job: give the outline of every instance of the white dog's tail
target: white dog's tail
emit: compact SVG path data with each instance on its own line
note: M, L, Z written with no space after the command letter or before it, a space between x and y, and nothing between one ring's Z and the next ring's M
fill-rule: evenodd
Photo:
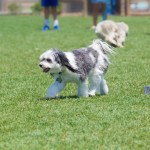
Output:
M105 42L101 41L103 40L97 39L95 40L94 40L91 46L92 48L98 51L100 51L104 53L105 54L110 54L114 53L113 49L110 45Z

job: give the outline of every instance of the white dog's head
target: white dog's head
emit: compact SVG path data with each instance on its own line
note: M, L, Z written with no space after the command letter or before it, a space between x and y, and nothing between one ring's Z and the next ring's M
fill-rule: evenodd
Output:
M125 43L126 37L128 34L129 28L127 24L123 22L115 22L110 20L106 20L104 21L103 21L97 24L96 30L95 30L97 37L105 41L111 45L115 47L123 47L124 43Z
M40 57L40 61L41 61L39 65L43 70L43 72L58 73L60 72L62 68L61 67L61 62L58 56L58 51L53 49L51 49L43 53Z

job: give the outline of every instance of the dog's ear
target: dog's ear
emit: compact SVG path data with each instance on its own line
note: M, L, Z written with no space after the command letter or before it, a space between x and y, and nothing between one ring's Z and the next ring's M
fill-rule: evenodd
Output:
M55 60L63 66L65 66L71 71L76 73L80 73L80 72L72 67L68 60L66 56L63 52L56 50L58 51L55 51L56 56L55 54Z
M61 59L60 61L59 52L61 52L55 49L52 51L54 52L55 60L58 64L61 64Z

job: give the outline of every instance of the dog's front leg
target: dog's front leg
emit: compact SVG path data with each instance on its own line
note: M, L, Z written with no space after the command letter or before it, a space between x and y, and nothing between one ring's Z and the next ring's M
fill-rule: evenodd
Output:
M51 86L49 86L46 96L47 100L49 98L55 98L59 92L63 90L66 84L66 83L62 81L62 82L56 80Z
M81 97L88 97L88 80L86 79L85 81L81 81L78 85L78 96Z

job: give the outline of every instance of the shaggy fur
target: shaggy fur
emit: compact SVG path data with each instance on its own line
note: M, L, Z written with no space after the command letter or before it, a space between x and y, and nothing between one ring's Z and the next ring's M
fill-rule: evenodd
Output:
M94 96L97 90L101 94L108 94L108 87L105 80L104 79L104 75L106 72L108 68L109 61L108 56L108 54L113 52L110 46L100 40L95 40L91 45L85 48L74 50L70 52L63 52L57 49L51 49L43 53L40 57L40 61L41 61L39 65L43 70L43 72L49 72L54 78L54 82L48 89L47 93L46 98L54 98L58 96L59 92L63 90L65 86L68 82L73 82L77 84L78 88L78 95L79 97L83 97ZM88 79L90 81L90 85L88 88Z
M128 34L129 29L128 25L123 22L116 22L109 20L105 20L107 21L103 21L98 24L97 24L95 32L96 32L97 37L105 41L111 45L115 47L123 47L124 43L125 43L126 37Z

